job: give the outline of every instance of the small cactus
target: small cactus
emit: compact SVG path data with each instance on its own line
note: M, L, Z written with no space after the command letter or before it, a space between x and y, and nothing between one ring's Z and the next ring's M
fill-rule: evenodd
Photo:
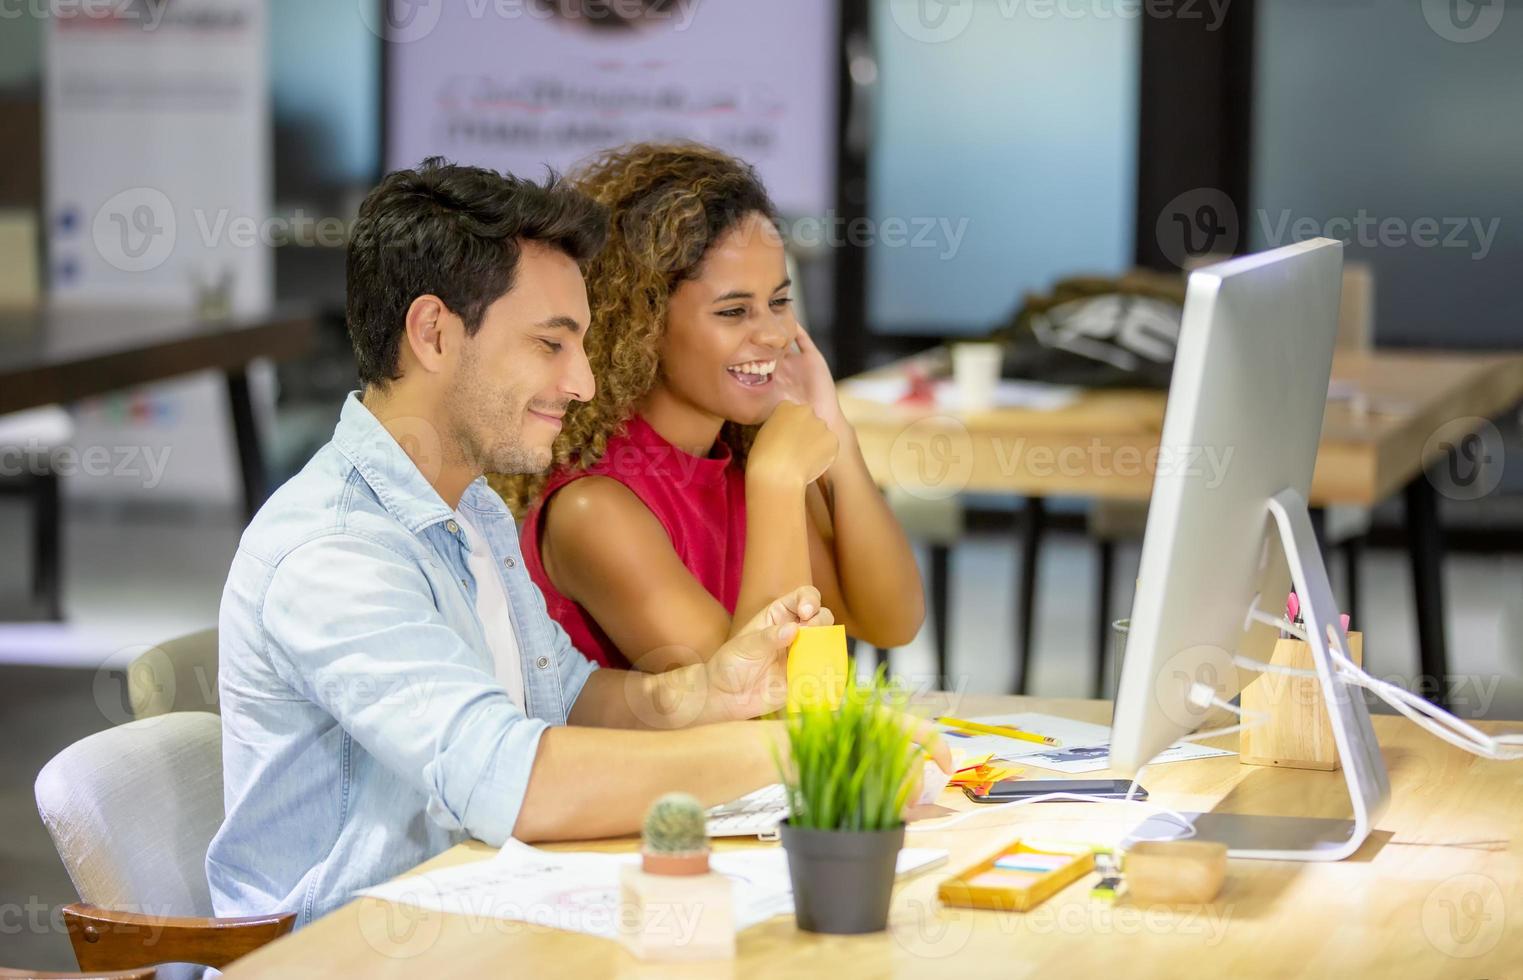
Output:
M705 812L697 799L687 793L669 793L660 798L650 807L645 816L642 835L644 853L657 855L685 855L708 852Z

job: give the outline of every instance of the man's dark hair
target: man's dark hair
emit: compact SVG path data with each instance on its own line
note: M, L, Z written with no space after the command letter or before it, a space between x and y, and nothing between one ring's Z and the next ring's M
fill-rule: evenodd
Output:
M469 335L478 331L486 308L513 287L522 241L535 241L559 250L583 265L601 249L607 233L606 209L551 174L543 184L476 167L454 165L434 156L416 168L388 173L362 203L347 246L347 324L362 384L382 386L398 377L398 354L408 308L419 295L434 294L462 320Z

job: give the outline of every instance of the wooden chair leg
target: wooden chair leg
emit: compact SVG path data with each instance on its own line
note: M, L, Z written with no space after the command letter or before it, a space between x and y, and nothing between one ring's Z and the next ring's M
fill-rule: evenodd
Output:
M1045 505L1042 497L1027 497L1020 519L1021 542L1020 549L1018 620L1016 624L1016 674L1012 693L1019 695L1027 693L1031 644L1034 633L1037 588L1036 583L1041 539L1045 526Z
M1105 686L1110 639L1110 609L1112 602L1112 585L1115 554L1115 543L1108 539L1102 539L1096 542L1097 571L1096 596L1095 672L1092 687L1092 698L1105 698Z

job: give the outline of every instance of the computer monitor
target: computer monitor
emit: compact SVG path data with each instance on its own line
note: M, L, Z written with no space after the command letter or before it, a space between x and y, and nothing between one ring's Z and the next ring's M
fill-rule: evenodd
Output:
M1348 649L1306 506L1328 390L1340 295L1343 247L1334 240L1317 239L1204 267L1189 277L1113 725L1111 766L1133 774L1178 738L1199 728L1208 711L1189 700L1192 686L1201 681L1226 700L1239 690L1234 654L1267 661L1277 636L1275 628L1252 618L1253 608L1282 615L1289 584L1296 586L1352 801L1352 821L1212 813L1192 817L1197 838L1224 840L1238 857L1339 860L1357 849L1388 800L1389 785L1364 702L1333 670L1327 647L1333 641Z

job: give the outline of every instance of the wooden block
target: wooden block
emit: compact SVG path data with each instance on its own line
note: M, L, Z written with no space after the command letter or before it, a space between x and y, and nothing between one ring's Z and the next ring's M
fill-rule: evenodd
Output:
M843 624L824 627L805 627L800 629L790 646L787 664L787 697L786 710L791 713L822 703L832 707L839 704L843 696L847 674L847 656L846 637Z
M1219 842L1184 840L1161 842L1143 842L1128 847L1123 858L1122 869L1128 898L1143 904L1207 903L1215 899L1224 882L1227 868L1227 845Z
M704 960L735 957L734 886L732 879L712 871L701 875L655 875L634 866L621 869L621 899L618 940L636 957L645 960Z
M1320 681L1314 677L1301 677L1265 672L1242 690L1241 705L1246 719L1259 712L1267 716L1266 720L1242 731L1239 745L1240 763L1245 764L1331 771L1339 768L1339 761ZM1310 645L1300 640L1280 638L1275 645L1271 660L1276 665L1308 670L1314 667ZM1350 658L1357 664L1362 664L1362 633L1350 632L1349 636Z

